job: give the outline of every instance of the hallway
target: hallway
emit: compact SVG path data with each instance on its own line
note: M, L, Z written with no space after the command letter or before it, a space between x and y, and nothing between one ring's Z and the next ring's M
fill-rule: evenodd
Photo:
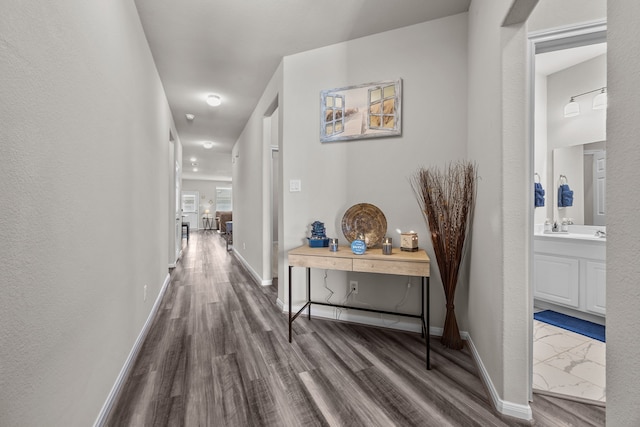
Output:
M468 351L443 350L436 337L432 339L432 371L424 370L424 343L418 334L401 332L332 321L299 319L295 322L293 344L287 342L287 319L275 303L277 292L274 286L260 287L254 283L232 253L226 251L223 239L215 232L193 233L181 259L171 275L171 282L132 370L106 423L110 426L249 426L346 425L496 426L531 425L527 422L501 417L493 409ZM604 425L604 408L536 395L532 407L536 426L578 425L585 426Z

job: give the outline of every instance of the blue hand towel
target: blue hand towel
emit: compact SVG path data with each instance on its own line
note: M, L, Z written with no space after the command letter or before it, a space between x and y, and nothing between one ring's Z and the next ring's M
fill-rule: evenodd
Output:
M544 195L545 197L545 191L542 186L541 183L534 183L534 206L537 207L543 207L545 202Z
M559 186L558 195L558 207L571 207L573 204L573 191L569 188L568 184L563 184Z

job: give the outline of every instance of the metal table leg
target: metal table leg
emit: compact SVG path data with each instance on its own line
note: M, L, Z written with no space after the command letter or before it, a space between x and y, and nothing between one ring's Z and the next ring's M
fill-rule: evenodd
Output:
M290 264L289 268L288 287L288 302L289 308L288 312L289 322L289 343L291 343L292 339L292 267Z
M311 283L311 269L307 267L307 302L309 303L311 300L310 290L311 288L310 281ZM311 320L311 304L309 304L308 307L308 319Z

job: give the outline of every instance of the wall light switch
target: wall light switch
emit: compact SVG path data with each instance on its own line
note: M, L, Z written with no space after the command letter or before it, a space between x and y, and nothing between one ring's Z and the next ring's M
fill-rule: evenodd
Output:
M297 179L293 179L291 180L290 181L290 192L300 192L301 190L301 180Z

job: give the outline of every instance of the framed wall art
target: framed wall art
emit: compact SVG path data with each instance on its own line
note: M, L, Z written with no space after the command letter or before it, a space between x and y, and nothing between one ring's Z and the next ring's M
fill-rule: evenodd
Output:
M369 138L396 136L401 135L401 107L402 81L399 79L365 84L321 91L320 98L321 105L320 130L320 142L328 142Z

